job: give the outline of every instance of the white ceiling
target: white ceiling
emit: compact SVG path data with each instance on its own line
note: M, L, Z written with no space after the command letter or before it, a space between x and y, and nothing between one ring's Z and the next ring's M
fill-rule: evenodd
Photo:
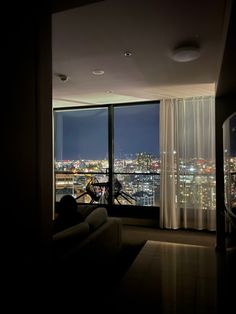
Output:
M165 97L188 97L214 94L220 69L227 26L227 14L230 2L226 0L105 0L77 8L53 14L52 28L53 78L53 106L58 107L115 103L122 103L151 100L158 100ZM173 61L170 57L171 50L180 44L186 42L197 42L200 46L201 54L199 59L186 63ZM104 75L96 76L91 72L96 69L104 70ZM58 74L65 74L69 79L63 82L59 79ZM133 56L127 57L123 54L129 50Z

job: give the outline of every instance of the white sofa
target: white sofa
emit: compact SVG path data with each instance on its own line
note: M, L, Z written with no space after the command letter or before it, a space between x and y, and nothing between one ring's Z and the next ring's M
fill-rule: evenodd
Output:
M88 266L89 264L96 265L94 264L110 265L115 259L118 254L119 254L122 247L122 222L120 218L114 217L108 217L106 208L102 207L97 207L90 212L87 216L83 213L85 217L84 221L78 224L64 230L53 235L53 255L54 263L58 264L70 262L68 263L75 263L79 265L84 265Z

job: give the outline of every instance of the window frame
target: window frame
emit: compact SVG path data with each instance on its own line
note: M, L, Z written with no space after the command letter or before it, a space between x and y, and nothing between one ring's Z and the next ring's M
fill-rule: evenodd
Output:
M53 108L53 121L55 121L55 117L54 113L58 111L67 111L85 109L90 109L107 108L108 110L108 150L108 189L113 193L109 193L108 207L118 208L123 206L128 207L142 208L142 207L146 208L149 207L149 213L151 208L157 208L160 206L150 206L128 205L118 205L114 204L114 199L113 195L114 187L114 176L119 173L114 172L114 159L115 161L114 154L114 110L116 107L139 106L137 105L143 106L149 104L155 104L159 106L160 101L157 100L153 101L147 101L139 102L125 103L105 104L101 105L83 106L73 106L67 107ZM135 173L141 175L158 175L160 178L160 173ZM55 145L55 131L55 130L53 130L53 141ZM55 181L55 163L53 168L54 176L54 183ZM54 151L54 158L55 156L55 150ZM78 173L82 175L82 172ZM143 216L147 216L146 214ZM85 203L88 205L90 204ZM55 157L54 160L55 162Z

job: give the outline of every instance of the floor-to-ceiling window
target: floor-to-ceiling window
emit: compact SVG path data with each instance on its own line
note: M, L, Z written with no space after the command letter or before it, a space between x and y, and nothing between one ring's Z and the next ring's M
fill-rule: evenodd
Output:
M142 206L159 206L160 188L160 183L159 138L159 105L155 103L150 104L127 106L118 106L114 108L114 172L117 178L122 185L123 192L117 200L122 204L133 203ZM132 199L128 196L131 195Z
M78 203L93 203L142 206L159 206L160 187L159 136L159 102L122 105L110 105L93 108L54 109L54 132L55 186L55 200L59 201L64 194L73 194ZM109 191L113 191L112 197L109 197ZM111 187L111 180L114 181Z
M94 181L107 182L108 156L108 108L93 108L91 109L54 110L54 152L55 170L55 197L57 202L65 194L71 194L78 198L78 202L89 203L93 200L96 201L100 198L98 188L92 185Z
M128 104L113 104L100 107L64 109L54 110L55 177L55 198L57 202L65 194L73 194L79 204L104 204L113 205L112 209L118 208L118 214L125 211L129 208L132 213L137 212L141 206L145 215L152 210L157 220L159 211L155 208L160 207L160 222L166 221L164 227L177 229L181 227L214 230L215 222L215 203L214 124L214 99L210 97L199 97L192 99L163 101Z

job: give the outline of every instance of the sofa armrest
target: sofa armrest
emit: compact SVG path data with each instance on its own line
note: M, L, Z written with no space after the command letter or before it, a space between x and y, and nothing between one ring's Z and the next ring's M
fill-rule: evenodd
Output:
M90 264L94 266L96 264L104 265L112 263L116 257L119 253L122 247L122 222L120 218L114 217L107 217L106 222L101 225L101 226L92 232L81 242L74 246L61 257L61 261L71 261L88 266Z

